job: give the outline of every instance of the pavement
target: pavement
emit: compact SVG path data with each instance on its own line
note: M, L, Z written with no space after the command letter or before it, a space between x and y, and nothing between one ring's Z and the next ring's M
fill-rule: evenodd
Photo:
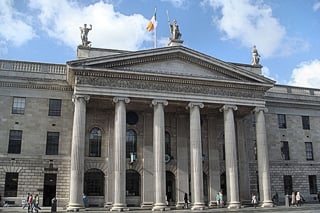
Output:
M211 213L218 212L216 213L223 212L248 213L257 212L262 213L266 212L267 213L285 213L289 212L300 213L320 213L320 204L305 204L300 207L294 207L278 206L270 208L266 208L258 207L257 208L251 207L246 207L238 209L216 208L204 210L200 210L194 211L187 209L174 210L166 211L166 213L194 213L192 212L198 213L202 212L206 213L213 212ZM0 207L0 212L11 212L18 213L22 212L27 213L27 209L22 209L22 207ZM109 212L103 208L88 208L86 209L80 209L79 212L83 212L102 213ZM130 208L129 212L138 213L146 213L153 212L150 210L142 210L139 208ZM51 212L51 207L42 207L39 213ZM58 208L56 213L67 213L66 209L62 208Z

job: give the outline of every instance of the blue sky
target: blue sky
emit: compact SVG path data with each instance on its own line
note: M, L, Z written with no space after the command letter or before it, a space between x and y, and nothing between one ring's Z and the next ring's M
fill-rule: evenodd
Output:
M168 38L170 34L167 19L167 10L172 23L175 18L182 34L183 45L224 61L251 64L251 48L255 44L261 56L260 62L263 67L263 75L273 79L279 84L285 84L308 87L320 88L320 0L103 0L68 0L0 0L0 21L2 29L0 33L0 59L56 63L63 63L76 58L76 48L81 42L79 29L84 23L92 24L93 28L88 35L93 47L128 50L140 50L154 48L153 33L146 30L146 25L153 15L155 6L157 10L157 47L167 46Z

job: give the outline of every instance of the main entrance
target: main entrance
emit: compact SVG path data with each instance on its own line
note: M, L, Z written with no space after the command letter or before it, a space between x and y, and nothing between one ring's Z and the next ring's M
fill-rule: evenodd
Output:
M51 202L52 198L56 196L56 186L57 174L45 174L44 177L44 181L43 198L43 206L51 206Z

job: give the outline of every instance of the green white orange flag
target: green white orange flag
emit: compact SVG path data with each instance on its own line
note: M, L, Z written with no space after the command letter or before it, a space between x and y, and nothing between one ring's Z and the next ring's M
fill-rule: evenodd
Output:
M150 20L146 28L149 32L155 29L157 24L156 17L156 9L155 12L151 19Z

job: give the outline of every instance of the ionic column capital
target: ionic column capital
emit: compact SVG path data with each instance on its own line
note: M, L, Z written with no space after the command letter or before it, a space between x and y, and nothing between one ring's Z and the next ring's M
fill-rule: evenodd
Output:
M190 102L187 107L191 109L191 108L195 107L204 108L204 104L200 102Z
M267 113L268 111L269 110L265 107L255 107L254 110L255 113L262 111L262 112Z
M231 109L235 111L239 108L235 105L229 105L227 104L225 105L218 110L221 112Z
M161 104L164 106L167 106L168 105L168 101L167 100L155 99L153 100L152 101L152 105L156 105Z
M119 103L117 102L123 101L128 104L129 102L130 104L130 98L124 97L114 97L113 100L114 103Z
M72 96L72 102L75 102L77 98L78 99L82 98L87 102L90 100L90 96L88 95L83 95L75 94L73 95Z

